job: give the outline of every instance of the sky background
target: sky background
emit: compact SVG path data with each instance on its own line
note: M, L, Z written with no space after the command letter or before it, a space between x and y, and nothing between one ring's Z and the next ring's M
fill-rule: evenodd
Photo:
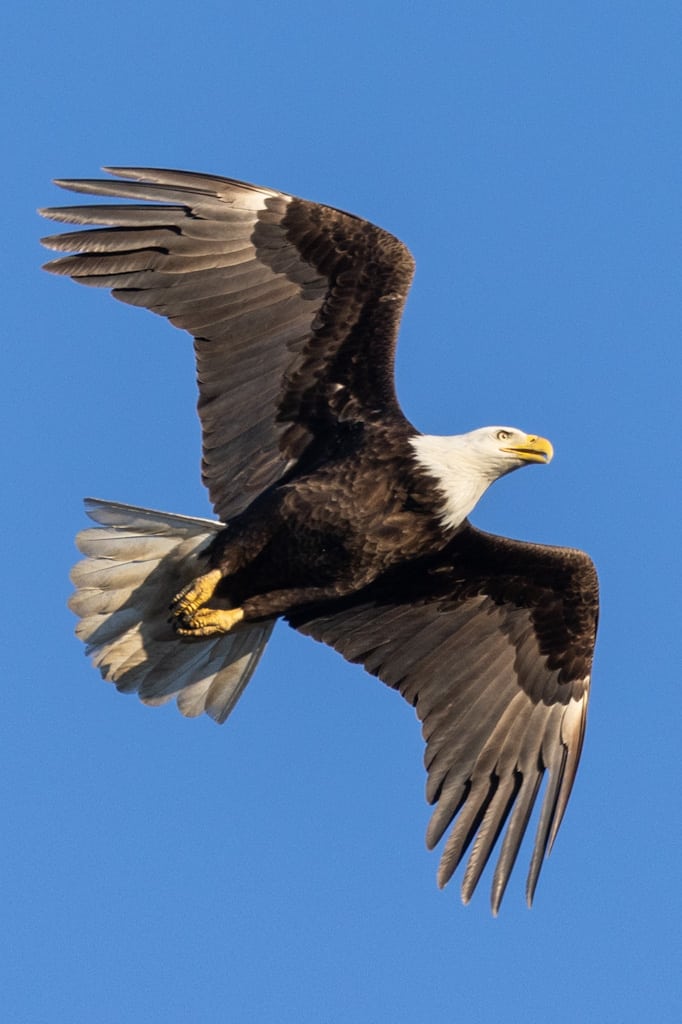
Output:
M2 1016L13 1024L173 1024L190 1021L293 1024L543 1021L666 1022L680 1020L680 733L680 444L682 7L675 2L539 2L345 3L119 2L114 5L29 2L4 11L2 39L4 306L0 415L4 454L1 773L3 838L0 848ZM396 376L405 413L425 432L456 433L489 423L510 423L552 438L557 454L550 468L532 467L495 485L472 517L478 526L510 536L586 548L600 569L603 607L586 744L574 794L531 912L523 900L527 844L496 921L488 910L489 872L468 909L460 904L457 879L442 893L434 885L438 854L427 852L422 743L413 711L397 695L329 651L280 625L244 698L226 725L182 719L174 705L152 711L103 683L84 657L67 604L74 534L85 525L80 498L91 495L195 515L210 514L200 475L191 341L157 318L41 272L38 236L57 230L35 217L35 207L70 201L49 179L95 175L106 163L190 168L254 181L353 211L393 231L412 248L418 268L401 335Z

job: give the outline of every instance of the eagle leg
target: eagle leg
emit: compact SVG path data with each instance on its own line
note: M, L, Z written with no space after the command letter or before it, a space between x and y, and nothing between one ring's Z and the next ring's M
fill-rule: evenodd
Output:
M219 583L222 578L221 570L215 569L196 578L178 592L171 601L170 609L174 618L186 618L196 612L212 598Z
M226 609L217 609L201 608L193 612L177 617L174 625L175 631L179 636L196 637L202 637L229 632L235 626L244 619L244 612L242 608Z

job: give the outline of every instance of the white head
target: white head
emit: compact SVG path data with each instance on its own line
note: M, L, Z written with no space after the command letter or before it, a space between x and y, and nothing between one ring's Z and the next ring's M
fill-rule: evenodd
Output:
M511 427L493 426L478 429L465 434L443 437L417 434L411 441L418 464L436 481L445 501L439 515L444 525L455 528L468 516L488 486L500 477L529 463L548 463L553 455L553 448L548 440Z

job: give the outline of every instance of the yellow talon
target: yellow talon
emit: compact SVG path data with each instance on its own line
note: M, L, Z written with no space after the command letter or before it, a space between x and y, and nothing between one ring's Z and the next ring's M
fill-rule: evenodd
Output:
M181 636L195 637L208 636L228 632L245 618L243 608L227 609L213 609L201 608L189 614L184 614L175 626L176 633Z
M177 593L171 603L171 610L174 616L187 616L193 614L211 599L222 577L222 573L216 569L198 577Z

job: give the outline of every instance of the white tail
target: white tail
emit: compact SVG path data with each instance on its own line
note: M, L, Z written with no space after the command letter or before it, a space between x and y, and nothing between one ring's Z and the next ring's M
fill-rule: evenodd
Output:
M274 620L243 626L231 633L199 640L178 638L168 622L170 600L179 589L206 569L201 555L223 524L87 498L85 511L99 526L82 531L75 539L79 549L86 557L73 568L71 577L76 589L68 605L81 618L75 634L87 644L87 652L105 680L113 682L121 692L137 692L144 703L157 706L175 698L182 714L193 717L206 712L218 722L223 722L234 707L254 671L274 626Z

